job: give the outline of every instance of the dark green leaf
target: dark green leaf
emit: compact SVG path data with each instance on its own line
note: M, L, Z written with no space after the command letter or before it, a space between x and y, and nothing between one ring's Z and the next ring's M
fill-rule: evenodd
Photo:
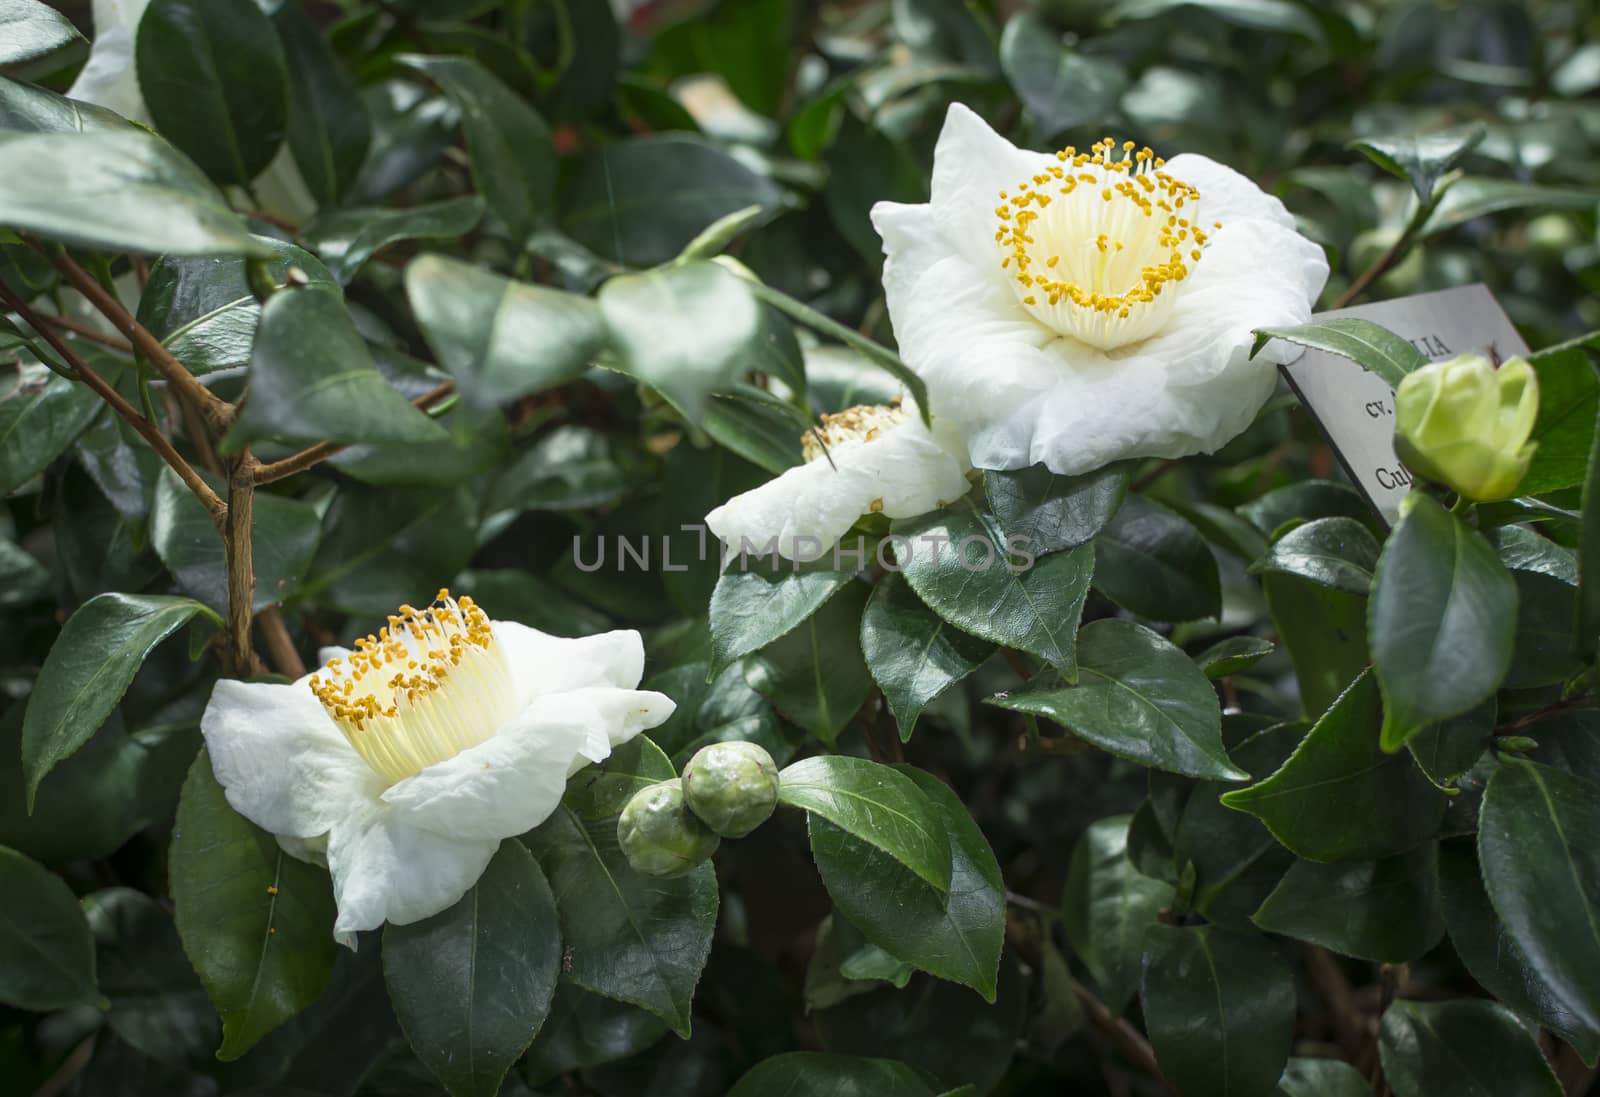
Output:
M1383 746L1392 752L1421 726L1465 712L1496 691L1510 666L1517 610L1517 587L1506 568L1482 537L1430 497L1413 493L1378 562L1368 619L1375 672L1384 696Z
M236 1059L267 1034L315 1001L329 981L335 949L332 933L335 910L327 874L285 854L274 837L233 812L213 774L207 753L202 751L195 761L180 798L170 853L170 884L183 948L223 1020L223 1042L216 1055L223 1060Z
M642 267L671 260L707 226L726 215L756 204L771 212L779 207L783 197L776 186L704 139L681 134L659 134L600 144L578 160L564 184L561 222L564 230L587 248L618 263Z
M1016 471L986 470L983 475L984 492L995 517L1007 537L1020 539L1021 545L1036 556L1071 548L1092 540L1112 518L1127 493L1131 470L1127 464L1111 464L1099 471L1075 477L1062 477L1050 472L1042 463Z
M1405 375L1425 364L1427 360L1414 346L1394 333L1372 322L1352 317L1321 318L1293 328L1272 328L1257 330L1256 351L1274 338L1349 358L1381 378L1392 387L1397 387Z
M216 182L246 185L272 161L283 139L288 113L288 75L278 34L261 8L251 0L152 0L138 21L136 51L139 88L158 130L188 155Z
M390 244L412 240L454 240L463 236L476 226L484 214L484 200L476 195L465 195L403 209L364 207L340 209L322 213L301 233L327 262L336 279L347 284L370 257ZM449 261L429 255L408 266L408 278L419 262L430 261L442 264ZM429 327L415 298L412 306L425 330ZM504 281L482 271L485 280ZM478 267L465 268L477 274Z
M410 55L397 59L438 83L459 108L474 182L493 212L504 222L514 243L520 244L538 221L550 216L554 192L555 156L548 126L533 108L479 63L468 57Z
M1036 123L1040 136L1053 135L1086 124L1098 124L1113 111L1127 84L1127 77L1115 61L1086 54L1066 45L1059 34L1041 18L1025 10L1007 20L1000 44L1000 60L1008 79Z
M929 821L948 835L951 865L947 897L934 889L894 858L882 852L884 827L876 827L879 837L854 837L828 819L846 815L858 822L851 828L860 834L860 801L828 812L812 811L809 823L812 851L824 883L838 911L873 944L895 957L933 974L974 988L991 1004L995 999L1005 917L1005 886L991 847L956 794L936 777L907 766L899 771L925 795ZM784 772L782 788L787 801L790 772L810 764L802 761ZM879 810L903 810L897 804ZM860 761L835 757L826 761Z
M1484 215L1516 209L1537 208L1587 210L1594 206L1594 192L1591 188L1554 186L1518 180L1469 176L1458 180L1446 191L1421 231L1426 235L1442 232Z
M46 658L29 699L22 732L22 753L30 810L40 782L54 766L86 743L118 704L151 649L205 608L189 598L104 593L83 604L68 620Z
M94 950L88 925L75 897L63 880L14 850L0 846L0 889L5 895L5 917L0 920L0 944L7 958L0 970L0 1003L16 1008L42 1012L78 1005L90 1005L99 1001Z
M1130 495L1095 541L1094 587L1131 612L1147 618L1166 621L1184 621L1219 615L1222 604L1217 566L1204 539L1188 521L1171 509L1138 495Z
M1433 196L1439 179L1456 166L1485 137L1486 129L1481 124L1424 135L1412 134L1361 139L1351 142L1349 146L1360 151L1380 167L1399 178L1409 181L1421 202L1428 202Z
M678 703L670 720L647 733L680 767L701 748L714 742L749 741L761 744L781 767L793 757L799 732L782 725L769 703L747 683L743 666L733 665L707 682L707 663L692 661L648 678L643 688L664 692Z
M1303 858L1318 861L1379 858L1405 851L1435 835L1446 799L1432 786L1406 753L1386 755L1379 746L1378 734L1382 718L1381 698L1374 676L1364 672L1331 706L1280 769L1255 785L1223 794L1224 805L1258 816L1278 841Z
M1291 1058L1279 1083L1279 1097L1371 1097L1371 1091L1361 1073L1348 1063L1334 1059Z
M731 393L713 394L708 401L699 423L713 441L775 476L803 462L803 453L799 438L808 423L794 405L752 385L740 384Z
M615 502L637 483L641 462L623 440L584 426L564 425L546 433L498 472L489 499L490 509L581 510Z
M1406 748L1421 769L1435 785L1444 786L1451 784L1475 764L1488 746L1492 737L1497 715L1497 703L1492 699L1460 715L1425 727L1406 741Z
M1561 1097L1562 1089L1534 1039L1507 1008L1489 1001L1460 1000L1428 1003L1397 1000L1385 1012L1380 1025L1379 1048L1385 1078L1396 1097L1434 1097L1443 1092L1468 1097L1502 1097L1511 1093L1523 1097Z
M1380 549L1376 539L1365 525L1351 518L1333 517L1314 520L1290 530L1273 543L1266 556L1250 568L1254 572L1277 572L1290 575L1327 588L1364 596L1369 592Z
M1357 674L1366 668L1370 660L1367 645L1367 598L1319 587L1297 577L1269 573L1262 576L1267 603L1281 643L1287 648L1295 669L1303 713L1311 719L1321 716Z
M658 1042L668 1031L666 1025L649 1012L587 991L568 981L559 982L548 1018L522 1060L521 1071L530 1085L537 1086L566 1072L599 1065L632 1056Z
M326 441L393 443L444 441L449 436L383 380L336 291L309 286L275 293L263 307L251 358L249 398L224 444L237 450L264 436L302 444Z
M646 736L638 736L613 750L604 761L586 766L570 778L563 799L565 807L583 820L616 819L631 798L638 792L651 785L678 777L678 771L656 743Z
M709 607L714 672L777 640L811 617L820 607L852 580L852 572L789 564L750 566L740 559L719 577Z
M714 869L706 862L684 875L667 879L642 876L630 867L617 844L615 819L582 820L564 808L525 838L548 875L560 915L562 938L571 963L562 968L572 982L590 991L647 1009L686 1038L690 1029L690 1002L710 950L719 896Z
M699 415L710 393L726 388L748 368L762 334L761 309L743 280L711 262L694 262L681 266L613 278L603 286L597 299L622 371L659 390L692 417Z
M1419 958L1437 943L1444 930L1440 909L1436 843L1429 843L1412 852L1375 861L1355 861L1326 864L1303 860L1296 861L1253 917L1255 924L1264 930L1316 944L1340 954L1378 962L1396 963Z
M525 847L514 841L505 841L471 890L453 906L417 923L386 926L383 936L384 973L390 998L411 1048L454 1097L495 1097L507 1071L529 1045L548 1014L559 973L562 952L556 904L543 872Z
M1371 508L1357 491L1347 484L1328 480L1304 480L1273 490L1238 508L1238 514L1246 519L1264 534L1270 536L1290 521L1343 516L1363 522L1376 531L1383 528L1375 525ZM1262 553L1248 554L1252 560Z
M994 653L994 645L961 632L927 608L901 576L888 575L876 585L861 620L861 642L867 665L896 720L902 740L909 740L917 719L923 708L955 683L970 674Z
M1022 570L1014 571L1006 552L1008 542L993 519L961 506L893 524L898 562L911 586L929 607L960 629L978 637L1039 656L1075 678L1075 634L1095 562L1092 545L1033 558L1027 545L1016 545L1025 560Z
M306 17L298 3L286 2L271 16L284 52L288 84L287 140L297 169L320 208L334 205L352 184L365 159L372 135L371 121L355 80L344 68L315 25Z
M1578 651L1581 657L1592 660L1600 649L1600 429L1596 429L1592 442L1583 479L1578 565L1579 569L1576 635Z
M1218 680L1243 671L1274 651L1274 645L1269 641L1253 636L1237 636L1220 641L1193 658L1208 679Z
M1577 655L1576 626L1577 593L1571 583L1540 573L1517 570L1511 572L1517 591L1517 615L1511 663L1502 684L1505 689L1521 689L1560 684L1584 668Z
M110 110L88 103L70 99L41 87L0 76L0 129L44 133L72 133L107 129L128 132L133 128L128 121Z
M1140 993L1147 1029L1163 1072L1186 1097L1232 1097L1239 1094L1270 1094L1287 1064L1293 1034L1296 1000L1293 976L1277 957L1269 941L1257 934L1230 933L1211 927L1156 927L1149 931Z
M1119 1013L1138 990L1145 934L1158 920L1159 913L1171 903L1175 892L1169 884L1141 875L1135 868L1127 853L1129 825L1133 816L1121 815L1100 819L1087 828L1074 847L1061 903L1062 923L1068 942L1092 975L1106 1004Z
M10 65L40 57L69 43L82 40L82 35L67 17L37 0L0 0L0 65Z
M765 1060L741 1077L726 1097L769 1097L775 1093L787 1097L934 1097L934 1090L910 1067L896 1061L807 1052L792 1052Z
M1107 619L1086 624L1078 636L1079 684L1072 686L1046 679L1024 689L990 698L992 704L1049 718L1105 750L1138 763L1192 776L1226 780L1246 780L1249 776L1230 761L1220 738L1220 707L1213 687L1188 656L1165 639L1131 621Z
M952 851L945 812L938 809L917 781L895 769L863 759L842 755L822 755L795 762L780 772L780 802L820 816L850 834L889 855L942 894L951 891Z
M23 366L16 371L14 382L0 393L0 496L8 495L50 465L84 431L100 409L100 401L86 385L61 376L41 366Z
M0 608L12 608L41 600L50 589L51 579L49 571L33 556L10 540L0 538Z
M1552 767L1519 761L1500 765L1489 780L1480 815L1479 852L1485 886L1496 913L1527 956L1530 969L1571 1012L1578 1023L1592 1031L1600 1028L1600 850L1586 838L1600 828L1600 786Z
M870 589L864 583L850 584L796 628L744 661L745 681L784 715L830 747L868 697L873 685L860 644L860 624Z
M377 490L353 484L342 487L325 513L322 539L300 594L302 600L316 598L347 613L381 618L400 604L432 593L444 577L457 575L466 565L476 547L477 503L468 489Z
M1528 471L1517 488L1523 495L1537 495L1582 484L1600 402L1600 384L1586 352L1578 346L1552 353L1535 354L1529 358L1539 381L1539 412L1531 438L1537 447Z

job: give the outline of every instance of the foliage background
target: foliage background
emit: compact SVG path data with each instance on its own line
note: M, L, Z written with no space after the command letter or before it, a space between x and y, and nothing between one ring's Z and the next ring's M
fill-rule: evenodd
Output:
M715 932L708 962L647 994L624 980L606 939L574 942L574 926L617 914L552 827L527 842L564 901L562 976L539 1037L478 1035L489 1049L464 1068L457 999L516 1003L554 926L513 920L530 953L473 983L428 967L429 942L372 938L336 958L314 903L275 972L287 1000L222 1019L194 968L263 949L254 910L183 897L272 853L196 776L179 809L210 684L227 669L249 671L250 612L229 606L229 560L204 508L92 393L31 363L55 356L24 325L0 333L8 378L0 395L0 739L0 968L0 1089L40 1094L398 1094L452 1092L509 1094L698 1095L745 1093L1256 1094L1588 1093L1600 1040L1595 833L1600 765L1584 660L1572 646L1580 498L1598 387L1579 348L1541 368L1550 416L1546 509L1480 508L1482 530L1542 516L1540 531L1493 534L1522 597L1516 659L1498 702L1424 733L1430 753L1377 754L1380 702L1369 674L1319 727L1347 754L1267 822L1219 804L1223 783L1141 766L1129 728L1110 754L994 699L1044 671L1038 643L952 640L974 667L906 727L872 673L933 618L904 583L835 582L776 634L713 639L707 618L718 576L679 527L796 460L807 413L877 400L897 383L825 324L821 337L741 295L697 265L643 284L643 296L578 307L610 275L669 262L719 217L759 207L722 245L773 289L887 345L872 202L925 200L933 142L948 102L967 101L1021 145L1087 144L1106 133L1224 160L1282 197L1334 260L1327 298L1384 297L1484 280L1535 348L1600 327L1596 187L1600 182L1600 21L1590 4L1507 0L1043 0L651 1L616 11L595 0L263 4L156 2L169 30L140 43L139 66L158 131L196 162L274 249L268 271L282 286L264 321L242 259L158 258L169 226L73 189L94 174L79 152L0 146L15 203L23 175L54 179L61 238L179 360L231 400L251 370L246 432L265 462L327 439L358 443L264 487L254 500L255 645L277 673L446 582L503 616L566 636L625 626L646 632L652 678L684 711L653 738L678 766L709 737L756 738L783 760L822 750L910 765L962 844L965 804L1004 878L976 932L1007 941L997 970L925 956L912 901L828 916L904 870L827 823L787 809L682 887L624 882L657 953ZM1366 663L1366 601L1382 530L1339 476L1307 418L1286 398L1213 458L1118 471L1059 495L1079 517L1134 485L1097 544L1079 651L1187 652L1156 693L1205 669L1218 681L1231 757L1259 779L1274 770ZM140 635L155 647L96 733L42 776L30 817L21 742L30 693L69 615L105 591L197 599ZM7 234L0 255L7 294L69 321L52 329L169 435L197 467L223 471L215 425L196 420L40 253ZM1474 841L1485 781L1525 732L1559 783L1551 818L1586 825L1563 847L1531 816L1510 818L1505 888L1550 896L1559 919L1509 927L1486 896ZM84 55L73 42L4 67L0 124L41 129ZM366 353L392 390L434 406L435 422L303 398L304 374ZM1389 174L1352 141L1443 132L1450 151L1481 130L1445 192L1426 177L1442 157L1421 147ZM686 569L581 570L572 552L618 536L671 541ZM1293 559L1268 547L1288 522L1320 519L1322 541ZM722 591L766 620L776 584ZM1574 890L1541 888L1568 862ZM87 5L62 7L88 33Z

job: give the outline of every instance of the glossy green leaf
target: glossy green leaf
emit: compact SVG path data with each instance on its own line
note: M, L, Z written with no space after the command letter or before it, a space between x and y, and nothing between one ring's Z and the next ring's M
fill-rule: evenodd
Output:
M562 190L561 225L565 232L589 249L617 263L639 267L665 262L677 256L702 230L720 218L755 204L771 212L781 206L781 193L771 181L755 173L711 143L696 136L669 133L639 137L599 145L578 159Z
M1317 519L1292 529L1274 542L1265 557L1252 566L1252 572L1276 572L1291 575L1317 585L1362 596L1369 593L1380 550L1378 542L1366 526L1352 518L1332 517Z
M647 733L681 767L701 748L712 743L737 740L755 742L766 748L780 767L793 757L799 732L782 724L766 699L748 684L743 666L731 666L708 682L706 662L689 662L649 677L642 687L667 694L678 704L670 720Z
M1352 317L1314 319L1307 324L1289 328L1270 328L1257 330L1256 351L1274 338L1348 358L1380 377L1392 387L1397 387L1405 375L1425 364L1427 360L1414 346L1394 333L1372 322Z
M1481 999L1437 1002L1396 1001L1386 1010L1380 1023L1379 1046L1384 1076L1395 1097L1433 1097L1444 1092L1464 1097L1500 1097L1509 1093L1534 1097L1560 1097L1563 1091L1534 1038L1506 1007Z
M1302 711L1310 720L1319 717L1370 661L1367 643L1367 598L1318 586L1297 577L1270 573L1262 575L1262 586L1279 639L1289 653L1298 681Z
M1407 740L1405 747L1420 768L1436 786L1452 785L1477 762L1491 742L1497 717L1497 705L1492 699L1460 715L1425 727Z
M1422 230L1425 235L1442 232L1479 217L1508 210L1533 208L1587 210L1593 207L1594 192L1586 187L1553 186L1519 180L1469 176L1456 181L1443 195Z
M616 502L638 482L642 462L624 440L587 427L566 424L551 430L498 471L489 498L489 508L561 511L575 511ZM617 547L619 566L624 549ZM648 546L638 550L648 556Z
M1038 555L1076 547L1093 539L1111 520L1127 493L1131 469L1127 464L1112 464L1098 471L1075 477L1062 477L1050 472L1042 463L1012 471L984 470L983 479L984 492L998 523L1009 538L1018 538L1029 551Z
M1229 23L1245 28L1276 33L1291 33L1315 40L1322 37L1317 21L1308 10L1289 0L1117 0L1112 13L1114 20L1144 19L1166 14L1175 9L1193 9L1208 12Z
M350 187L362 165L372 139L371 122L358 85L298 3L285 2L271 17L284 53L288 92L287 139L296 167L320 208L335 204Z
M1358 1069L1341 1060L1313 1058L1290 1058L1279 1084L1278 1093L1283 1097L1371 1097L1371 1091Z
M1580 672L1584 667L1577 653L1576 627L1578 594L1571 583L1537 572L1513 570L1511 574L1517 591L1517 614L1511 662L1502 684L1504 689L1527 689L1560 684Z
M20 367L0 395L0 497L11 493L51 464L86 429L100 409L100 401L88 387L37 365Z
M387 383L378 371L337 293L323 287L308 287L277 292L264 304L250 362L250 389L241 414L225 440L225 446L237 450L265 436L302 444L328 441L401 443L443 441L448 435Z
M1578 596L1576 638L1579 655L1591 661L1600 650L1600 428L1596 428L1588 457L1581 496L1580 539L1578 549Z
M483 199L476 195L465 195L401 209L378 207L358 207L333 210L320 214L301 234L328 263L331 271L340 282L347 284L374 254L393 243L414 240L456 240L471 231L481 220L485 208ZM427 261L445 263L440 257L426 256L408 266L408 277L417 264ZM413 301L413 311L418 313L418 323L424 323L418 303ZM478 268L459 264L472 273L479 273ZM494 277L483 272L486 279Z
M1076 630L1094 566L1094 549L1089 545L1032 559L1019 558L1020 570L1014 570L1007 556L1008 541L993 519L959 506L893 524L897 562L917 595L940 616L971 635L1039 656L1074 677Z
M1174 890L1169 884L1141 875L1127 854L1130 815L1118 815L1097 820L1083 832L1072 852L1061 903L1063 930L1075 953L1092 974L1104 1001L1113 1011L1120 1011L1138 990L1145 935L1173 900Z
M288 74L279 37L267 15L251 0L152 0L137 23L136 52L139 88L157 129L219 183L248 184L273 160L283 139L289 107Z
M1517 585L1485 539L1430 497L1414 494L1379 558L1368 619L1374 666L1385 702L1384 747L1393 751L1421 726L1471 709L1497 689L1509 669L1517 610Z
M41 87L0 76L0 129L34 133L75 133L93 130L131 130L131 123L114 112L92 104L68 98Z
M1600 1056L1600 1030L1581 1020L1541 978L1518 937L1509 931L1489 901L1473 840L1452 840L1440 844L1439 867L1443 914L1453 948L1472 977L1499 1001L1523 1016L1533 1018L1571 1044L1590 1063Z
M548 1014L561 965L561 945L556 904L542 870L523 845L506 840L469 892L458 903L418 923L386 926L383 936L383 964L390 1000L411 1047L453 1097L495 1097L507 1071L529 1045Z
M157 480L150 520L150 540L181 591L224 615L228 604L228 571L224 545L211 515L171 470L164 470ZM315 555L320 532L320 515L311 504L290 497L259 493L254 500L252 531L254 589L251 602L256 611L285 601L295 593Z
M881 851L883 826L877 839L861 834L861 801L828 811L812 810L809 821L811 848L820 874L837 910L871 942L892 956L940 977L970 986L991 1003L995 1000L1005 917L1005 884L991 848L959 797L940 780L911 766L898 770L926 797L927 819L949 837L950 869L947 895L942 895L893 857ZM839 815L851 816L857 836L828 820ZM783 772L782 794L787 802L791 772L809 764L803 761ZM847 785L839 781L836 799ZM897 804L881 810L905 810ZM825 761L860 761L836 757Z
M33 556L10 540L0 539L0 608L12 608L41 600L51 587L50 572Z
M0 969L0 1003L19 1009L43 1012L78 1005L91 1005L99 1001L94 950L88 924L71 890L61 878L14 850L0 846L0 888L6 896L6 916L0 920L0 943L8 960Z
M713 662L710 670L714 672L770 644L803 623L852 580L852 572L783 562L776 566L757 560L754 564L736 559L717 581L709 606Z
M791 764L780 772L780 802L820 816L852 836L889 855L941 894L951 891L952 849L945 813L937 807L916 780L890 767L847 755L820 755Z
M1567 1006L1579 1023L1591 1030L1600 1029L1600 851L1585 838L1600 826L1600 785L1549 766L1517 760L1497 767L1484 794L1479 826L1479 854L1485 886L1496 913L1527 956L1531 971L1548 987L1553 997Z
M169 858L170 884L182 946L223 1020L223 1041L216 1055L223 1060L237 1059L266 1035L315 1001L328 983L336 950L332 935L335 907L327 874L286 854L271 835L234 813L212 772L208 754L203 750L194 762L180 799Z
M1429 843L1409 853L1374 861L1352 861L1327 864L1297 859L1252 919L1263 930L1319 945L1337 953L1377 962L1397 963L1419 958L1437 943L1444 930L1440 907L1436 843Z
M569 981L559 982L547 1019L521 1062L520 1071L530 1085L537 1086L564 1073L628 1058L659 1042L668 1031L667 1026L649 1012L587 991Z
M1148 1034L1163 1072L1188 1097L1232 1097L1239 1094L1271 1094L1288 1060L1297 1005L1293 977L1264 936L1229 932L1212 927L1156 927L1148 932L1140 996Z
M151 650L205 607L188 598L105 593L81 605L63 627L44 662L28 702L22 733L22 753L29 806L33 805L40 782L53 767L88 741L117 705Z
M1600 384L1587 352L1579 346L1553 352L1534 354L1528 358L1537 375L1539 387L1539 413L1530 439L1537 445L1531 464L1518 488L1522 495L1537 495L1582 484L1595 430L1596 415L1600 408Z
M82 40L82 35L65 15L36 0L0 0L0 65L12 65L39 57L73 42Z
M621 370L661 392L692 417L701 413L709 393L726 388L748 368L763 329L761 309L743 280L710 262L694 262L681 266L613 278L602 287L597 301Z
M925 606L901 576L888 575L875 586L861 621L861 643L869 671L879 686L896 721L903 742L909 740L921 710L951 686L973 672L994 653L994 645L958 630Z
M1209 548L1197 530L1177 512L1139 495L1130 495L1096 539L1094 587L1125 608L1141 616L1161 621L1183 621L1219 615L1222 604L1217 568Z
M990 703L1016 711L1045 716L1106 751L1142 764L1192 776L1226 780L1245 780L1249 776L1230 761L1220 738L1220 708L1214 689L1192 660L1164 638L1128 620L1106 619L1087 624L1078 635L1079 684L1073 686L1043 678L1020 690L989 698Z
M790 403L753 385L738 384L733 392L712 395L706 405L699 424L716 443L776 476L804 461L800 436L809 425L804 415Z
M1481 124L1429 134L1412 134L1358 139L1350 143L1350 147L1358 150L1384 170L1410 183L1420 201L1426 202L1432 198L1440 178L1459 164L1484 138L1486 130Z
M1387 755L1378 746L1383 704L1373 674L1363 672L1316 723L1282 768L1252 786L1223 794L1224 805L1258 816L1278 841L1304 859L1322 861L1382 858L1408 849L1436 835L1445 800L1406 753Z
M645 1008L686 1038L690 1029L690 1003L709 953L719 903L715 872L708 862L679 877L665 879L643 876L630 868L617 843L615 818L582 820L563 807L525 839L544 869L556 900L565 948L563 971L572 982L590 991Z
M1287 522L1328 517L1348 517L1362 522L1377 533L1382 529L1374 519L1370 506L1354 488L1344 483L1326 480L1301 480L1270 491L1237 508L1237 513L1266 535L1276 534ZM1248 554L1252 560L1261 553Z
M1099 124L1115 107L1127 85L1127 77L1115 60L1086 54L1063 43L1060 35L1041 18L1026 10L1007 20L1000 44L1000 60L1006 76L1038 126L1041 136L1057 134L1078 126Z
M934 1097L935 1091L911 1067L897 1061L807 1052L792 1052L765 1060L743 1075L729 1092L727 1097L764 1097L780 1093L788 1097Z
M660 747L648 737L638 736L613 750L604 761L588 765L569 778L563 801L565 807L583 820L615 819L636 793L651 785L678 777L678 771Z
M870 590L865 584L850 584L797 627L744 661L745 681L783 715L830 747L868 698L873 684L860 645L860 624Z
M1207 678L1217 680L1233 675L1247 669L1274 651L1275 647L1271 642L1254 636L1238 636L1219 641L1193 658Z
M505 224L512 240L520 244L538 221L551 215L555 176L555 156L548 125L532 107L481 64L470 57L407 55L397 59L438 83L459 108L474 184L496 216Z

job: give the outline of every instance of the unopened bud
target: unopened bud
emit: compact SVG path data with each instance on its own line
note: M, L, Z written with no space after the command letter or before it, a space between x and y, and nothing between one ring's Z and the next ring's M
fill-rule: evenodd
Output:
M689 809L717 834L731 839L745 836L770 817L778 802L779 784L778 770L770 754L757 744L743 741L730 741L710 745L697 752L685 767L683 774L684 797Z
M1511 498L1527 470L1536 445L1528 442L1538 414L1538 384L1535 372L1526 360L1516 357L1496 369L1485 357L1465 354L1450 361L1430 364L1407 375L1396 390L1396 453L1414 474L1450 488L1467 499L1482 502Z
M684 807L682 782L675 779L646 787L632 797L619 816L617 828L619 844L633 869L647 875L665 877L681 875L710 857L721 840Z

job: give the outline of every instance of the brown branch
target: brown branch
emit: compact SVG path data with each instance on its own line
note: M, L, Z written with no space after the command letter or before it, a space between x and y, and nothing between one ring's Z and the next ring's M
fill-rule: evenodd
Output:
M1124 1018L1115 1017L1104 1003L1075 979L1071 979L1071 987L1091 1023L1105 1034L1140 1070L1159 1082L1168 1093L1177 1097L1179 1091L1163 1074L1153 1049L1145 1037Z
M125 336L137 352L147 358L183 400L193 401L211 427L221 432L231 424L235 414L234 406L218 397L197 380L159 340L133 317L116 297L108 291L87 271L66 254L54 255L34 241L29 243L53 264L63 277Z
M1331 309L1342 309L1349 305L1395 265L1409 245L1408 234L1404 234L1398 239L1356 278L1350 285L1331 305Z
M1306 963L1309 977L1328 1010L1339 1045L1350 1062L1355 1063L1360 1059L1367 1039L1367 1023L1355 999L1353 988L1333 956L1323 948L1312 946L1306 950Z
M277 461L256 465L256 481L258 485L271 483L311 468L347 448L350 443L322 442ZM426 410L454 392L453 382L444 382L411 402L419 410Z
M253 569L253 508L257 461L246 451L234 464L229 477L229 495L226 526L223 535L227 565L228 596L226 633L234 672L241 677L253 677L261 673L262 667L253 650L251 635L255 581Z
M68 331L114 350L131 355L134 349L126 340L101 332L90 325L69 317L35 312L36 319L53 327Z
M1174 467L1178 466L1181 462L1174 459L1168 459L1162 461L1159 465L1134 481L1131 485L1129 491L1134 492L1142 491L1158 480Z
M255 622L258 628L270 662L275 670L292 679L302 678L308 671L289 633L281 611L278 606L269 606L255 615Z
M16 312L62 357L77 378L105 401L141 435L199 499L221 529L228 509L227 505L172 445L159 429L96 372L76 351L73 347L18 298L1 288L0 299Z

